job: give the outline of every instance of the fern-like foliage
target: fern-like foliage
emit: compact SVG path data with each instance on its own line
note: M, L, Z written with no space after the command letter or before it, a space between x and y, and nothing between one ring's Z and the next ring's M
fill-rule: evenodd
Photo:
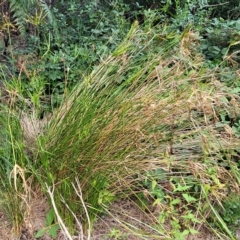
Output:
M9 0L10 4L10 8L11 12L13 15L14 21L19 30L22 34L25 34L26 28L26 20L27 14L33 10L37 3L37 0Z
M58 27L57 22L54 15L49 6L44 0L40 0L40 4L41 8L46 16L48 20L49 24L51 24L53 28L54 34L56 38L59 38L59 31Z
M42 21L48 21L49 24L52 24L53 27L55 32L58 33L58 31L55 19L53 14L50 8L46 2L47 1L41 0L9 0L11 13L13 14L14 22L18 28L21 34L25 35L28 24L28 19L35 15L37 10L42 11L43 11L43 15L47 17L46 18L42 18Z

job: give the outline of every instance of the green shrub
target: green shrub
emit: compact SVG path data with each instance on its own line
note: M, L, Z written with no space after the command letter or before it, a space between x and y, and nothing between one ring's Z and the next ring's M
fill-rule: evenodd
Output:
M202 43L201 47L207 59L209 59L216 63L221 63L226 56L231 54L239 50L239 45L238 41L240 28L240 21L227 20L214 18L214 19L209 20L207 27L205 29L206 32L205 35L206 38L202 41ZM239 62L239 58L235 58L235 61Z

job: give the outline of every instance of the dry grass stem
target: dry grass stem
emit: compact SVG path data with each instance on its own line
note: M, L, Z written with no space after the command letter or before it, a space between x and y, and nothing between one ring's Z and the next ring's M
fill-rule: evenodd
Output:
M51 202L52 205L58 221L60 227L63 233L66 237L67 239L72 240L73 240L73 239L70 234L67 228L59 214L58 211L57 207L55 203L54 196L54 186L52 187L52 191L51 189L46 183L47 192L49 195Z

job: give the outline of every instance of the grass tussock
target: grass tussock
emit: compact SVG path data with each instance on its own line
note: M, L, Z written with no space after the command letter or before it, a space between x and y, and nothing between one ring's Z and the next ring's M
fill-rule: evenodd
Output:
M119 223L125 237L140 239L184 239L188 236L197 234L203 223L220 238L225 234L234 239L234 233L228 226L224 217L224 204L227 200L231 189L231 200L239 193L238 150L239 140L233 128L222 118L226 116L235 121L239 115L239 96L230 92L218 79L220 69L211 69L206 66L202 57L196 50L198 42L197 37L192 31L186 31L180 35L163 32L157 29L141 30L135 22L121 45L109 56L105 59L67 95L59 108L54 110L50 120L39 120L35 114L18 113L11 103L11 110L0 113L0 120L4 130L1 139L1 187L6 190L0 192L2 199L1 205L12 218L18 233L28 213L31 189L41 185L48 195L56 215L55 220L69 240L77 231L79 238L84 239L84 234L89 239L94 226L99 224L102 214L107 214ZM118 202L126 202L132 203L131 210L138 209L142 220L138 219L133 211L112 211L111 207ZM14 103L25 102L17 92L14 96ZM109 235L121 237L119 231Z
M56 204L59 208L65 222L71 222L65 203L79 217L81 222L86 223L86 212L72 185L77 176L80 183L83 199L92 223L101 212L111 203L118 199L130 197L141 202L143 208L149 207L146 202L150 202L155 208L159 206L163 215L168 213L167 217L153 216L153 222L164 223L174 218L174 214L183 212L191 213L191 207L197 211L187 223L177 223L188 232L182 232L171 224L169 237L177 237L183 234L197 233L194 226L210 216L215 204L221 205L222 200L227 197L229 187L235 192L239 191L237 174L232 175L233 168L226 170L225 165L232 161L232 154L240 142L225 124L220 124L222 114L227 113L234 117L239 115L239 96L230 93L218 80L214 71L204 67L203 60L195 51L190 42L194 36L193 32L169 40L152 32L143 32L134 24L123 44L110 56L101 62L97 68L81 82L65 100L60 108L56 110L44 136L40 141L41 147L45 151L40 153L38 161L44 180L50 185L54 185ZM220 224L224 231L231 235L219 216ZM153 194L154 190L162 191L162 198ZM166 235L166 230L163 226L159 231ZM183 203L187 203L188 207L180 208ZM60 200L64 198L65 204ZM154 176L159 171L160 175ZM185 192L188 188L191 192ZM204 204L207 200L208 206Z

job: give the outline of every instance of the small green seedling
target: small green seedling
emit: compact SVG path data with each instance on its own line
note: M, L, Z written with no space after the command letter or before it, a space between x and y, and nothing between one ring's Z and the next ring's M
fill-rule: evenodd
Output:
M47 232L52 238L56 238L57 234L57 232L60 228L59 224L54 222L55 218L54 208L53 210L53 208L49 210L46 216L46 220L45 227L41 229L35 234L35 238L40 238L46 234Z

